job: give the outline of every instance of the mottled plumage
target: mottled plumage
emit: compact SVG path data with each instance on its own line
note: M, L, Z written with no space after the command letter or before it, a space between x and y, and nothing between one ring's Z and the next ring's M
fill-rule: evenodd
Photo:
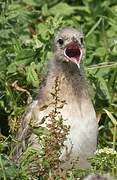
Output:
M60 160L65 160L59 165L63 169L67 169L72 168L73 164L77 166L78 165L82 168L87 168L89 164L88 163L87 158L93 156L95 149L96 151L98 125L97 124L95 112L90 98L88 93L88 89L86 79L85 81L84 75L82 71L82 61L85 56L85 49L83 39L83 34L77 30L72 28L64 28L56 35L54 43L54 59L50 62L48 67L48 71L45 82L41 85L38 98L30 105L26 114L22 120L20 129L19 129L17 134L17 138L21 140L22 144L18 148L15 158L19 159L22 154L30 143L34 147L39 147L37 140L37 136L29 133L29 124L32 117L35 117L33 122L34 126L38 126L43 117L47 116L52 110L52 105L47 106L43 111L42 107L46 105L51 104L52 100L53 87L55 86L56 77L59 82L59 98L65 102L63 107L60 111L66 125L70 126L69 134L67 135L67 139L64 143L66 148L61 149L61 153ZM67 158L67 153L70 152L70 158ZM79 156L79 161L77 161Z

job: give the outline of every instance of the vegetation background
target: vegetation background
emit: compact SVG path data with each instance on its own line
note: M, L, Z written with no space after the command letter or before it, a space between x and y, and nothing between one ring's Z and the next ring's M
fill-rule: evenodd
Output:
M92 167L88 172L79 170L76 172L70 172L68 179L80 178L91 172L98 173L109 173L116 178L117 178L117 131L117 60L117 0L52 0L1 0L0 3L0 131L0 179L37 179L25 169L26 164L22 165L15 164L12 160L12 151L11 142L16 142L15 133L18 127L18 122L26 108L26 107L38 93L38 88L41 81L41 75L45 63L52 58L52 40L57 30L62 27L69 26L79 28L84 32L87 49L87 53L86 60L84 61L86 73L91 85L90 91L97 114L97 118L99 122L99 138L98 151L96 157L92 161ZM45 179L50 176L49 172ZM39 179L44 179L41 175Z

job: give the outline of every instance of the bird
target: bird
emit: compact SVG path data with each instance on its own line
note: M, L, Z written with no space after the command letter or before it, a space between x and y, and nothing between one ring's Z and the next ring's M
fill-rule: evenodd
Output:
M63 107L59 110L63 120L63 124L68 126L69 130L63 143L64 146L61 147L61 153L59 157L60 163L60 168L65 171L72 168L73 166L78 167L84 169L89 168L89 163L87 159L93 156L96 149L97 142L98 128L98 124L96 119L96 115L93 104L91 98L89 94L88 85L83 68L86 54L86 50L83 33L79 30L75 28L70 27L66 27L59 30L54 39L54 46L53 59L49 61L47 68L47 72L41 84L39 89L39 93L37 99L33 100L32 104L29 106L27 111L21 121L21 126L18 130L16 137L21 141L21 145L17 149L15 156L16 159L20 159L20 158L25 151L29 144L34 148L38 148L37 135L33 133L29 135L27 135L30 128L29 125L33 115L34 118L35 116L33 124L37 128L41 121L42 126L46 127L48 122L42 123L42 119L47 116L52 111L53 105L51 102L53 101L53 91L55 86L55 82L58 82L59 86L58 96L64 103Z

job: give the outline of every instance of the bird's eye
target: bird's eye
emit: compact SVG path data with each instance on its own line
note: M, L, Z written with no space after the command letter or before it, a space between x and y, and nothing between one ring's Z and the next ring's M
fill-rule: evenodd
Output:
M84 38L82 37L80 38L81 44L84 44Z
M60 39L57 41L60 45L64 45L62 44L64 43L62 39Z

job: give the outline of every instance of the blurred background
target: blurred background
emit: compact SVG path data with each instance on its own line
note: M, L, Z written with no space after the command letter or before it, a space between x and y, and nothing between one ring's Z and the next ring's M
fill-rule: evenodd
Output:
M110 172L113 176L117 176L117 170L116 166L117 160L117 155L116 151L117 145L117 72L117 1L115 0L52 0L1 0L0 3L0 135L0 151L2 155L0 158L0 177L9 177L14 175L7 174L15 171L13 169L6 172L6 164L13 163L9 161L11 153L11 149L10 144L13 139L18 127L18 123L28 104L37 96L39 87L42 77L41 75L44 70L44 64L46 64L48 60L52 58L53 39L55 34L60 28L68 26L74 27L80 29L85 35L85 39L87 51L86 59L84 60L85 70L89 82L89 90L97 113L97 117L99 124L99 141L98 148L101 149L108 148L102 153L106 153L94 160L95 170L101 172ZM107 157L103 163L99 160L104 158L102 157ZM115 151L109 151L111 149ZM112 152L115 152L114 156Z

